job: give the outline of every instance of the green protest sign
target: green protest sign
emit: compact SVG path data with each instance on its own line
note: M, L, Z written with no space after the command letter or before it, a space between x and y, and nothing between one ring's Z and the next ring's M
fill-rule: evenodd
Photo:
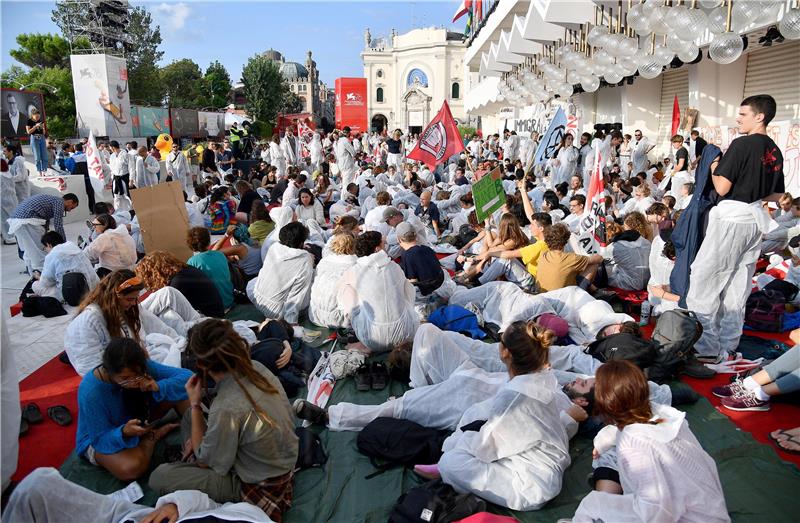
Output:
M505 194L500 177L500 169L496 169L484 176L472 186L473 196L475 204L475 209L478 222L482 222L489 216L504 205L505 201Z

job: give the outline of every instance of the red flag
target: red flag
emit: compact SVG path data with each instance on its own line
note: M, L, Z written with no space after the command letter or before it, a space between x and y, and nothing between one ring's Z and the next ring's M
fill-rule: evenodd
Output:
M670 138L676 134L678 130L680 122L680 111L678 99L677 95L675 95L673 105L671 125L671 131Z
M475 0L475 10L474 8L475 16L475 22L476 24L483 18L482 3L483 0Z
M432 170L439 164L445 161L450 157L464 150L464 145L456 124L452 116L449 106L445 100L441 109L423 132L413 150L407 154L407 158L422 161Z
M468 13L472 6L472 0L461 0L460 4L453 18L452 22L454 22L463 16Z

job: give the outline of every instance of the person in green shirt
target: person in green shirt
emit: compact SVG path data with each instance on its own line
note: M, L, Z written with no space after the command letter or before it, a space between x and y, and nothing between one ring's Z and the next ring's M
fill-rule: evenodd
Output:
M226 311L234 304L233 285L227 258L222 252L209 250L211 240L209 231L203 227L194 227L187 232L187 244L195 254L187 261L188 265L201 270L213 281L222 299Z

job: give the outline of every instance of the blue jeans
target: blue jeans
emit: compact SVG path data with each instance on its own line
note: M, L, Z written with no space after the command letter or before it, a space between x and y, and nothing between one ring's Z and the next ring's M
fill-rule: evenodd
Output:
M763 368L778 388L782 394L787 394L795 391L800 390L800 345L795 345L785 353L767 365Z
M33 151L36 167L38 172L45 172L48 167L48 157L46 149L46 141L44 135L38 134L30 135L30 144Z

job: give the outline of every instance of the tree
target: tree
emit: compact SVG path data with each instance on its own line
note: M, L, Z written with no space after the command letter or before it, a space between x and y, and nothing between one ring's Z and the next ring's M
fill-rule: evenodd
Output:
M209 66L206 71L204 78L207 91L208 105L214 108L221 108L228 105L230 96L231 82L229 74L223 65L219 61L214 61Z
M9 54L17 61L29 67L36 68L60 67L69 68L70 43L65 39L57 35L53 35L49 34L21 34L17 36L16 41L20 48L11 50Z
M281 109L281 112L290 114L302 112L304 108L304 104L300 97L295 93L289 90L286 94L283 105Z
M19 88L20 84L28 86L30 90L43 92L47 130L52 137L61 139L75 136L75 123L76 111L74 101L74 94L71 74L69 69L62 67L34 68L27 71L20 67L16 66L5 71L0 79L3 87ZM47 84L56 88L56 92L42 85L35 84Z
M182 59L171 63L161 69L159 77L169 99L169 103L172 107L197 109L207 105L205 82L200 67L190 59Z
M249 59L242 72L242 81L244 85L244 93L246 100L245 108L248 114L260 122L269 123L275 123L278 114L284 106L284 101L290 91L287 84L278 67L274 62L261 55L255 55Z

